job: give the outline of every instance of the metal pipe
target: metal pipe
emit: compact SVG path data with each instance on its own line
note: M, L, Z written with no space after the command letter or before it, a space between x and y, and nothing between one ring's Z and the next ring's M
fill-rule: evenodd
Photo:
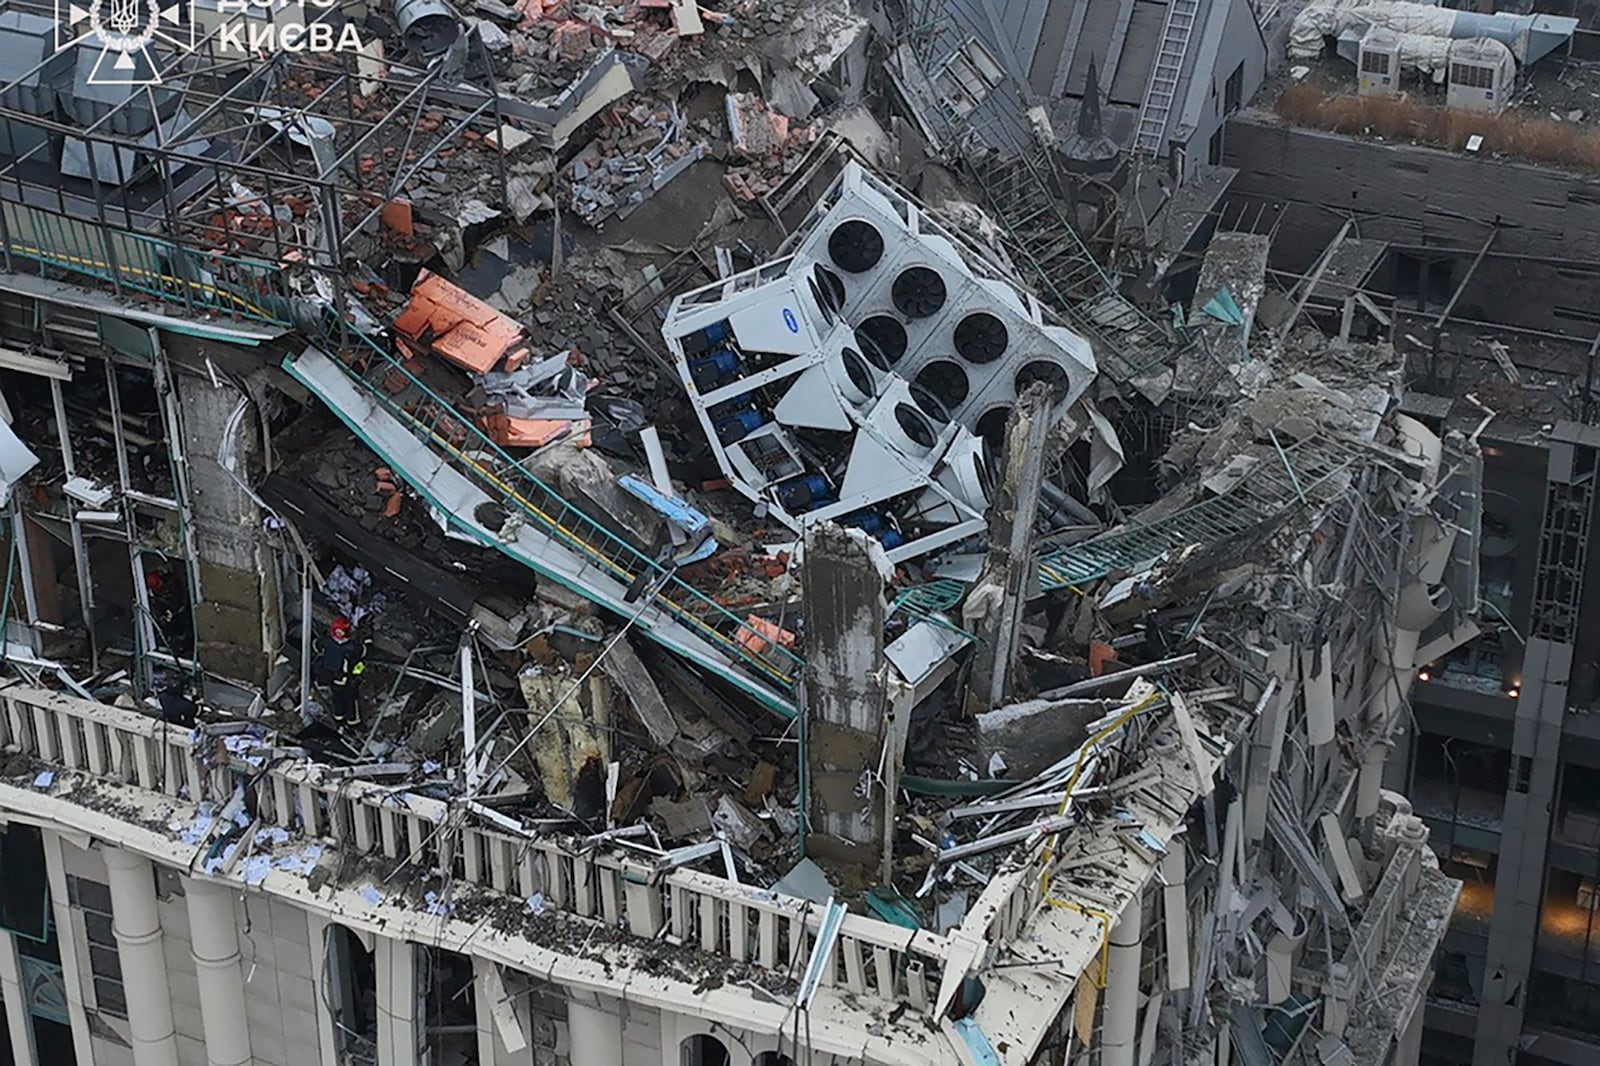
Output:
M469 794L475 794L478 788L479 778L477 767L477 726L473 672L472 638L470 628L460 645L461 694L463 713L465 773Z
M1142 893L1137 890L1124 909L1121 919L1111 932L1100 1057L1100 1066L1134 1066L1137 1033L1143 901Z
M1449 319L1452 312L1498 234L1498 224L1491 228L1484 242L1477 252L1467 270L1455 287L1449 300L1433 324L1436 330L1441 329Z
M1105 525L1093 511L1048 479L1041 483L1041 494L1054 506L1066 512L1080 521L1094 525L1098 529Z
M311 679L312 639L312 598L313 594L312 577L308 561L303 557L301 561L301 571L302 579L301 600L302 630L300 656L300 688L301 698L300 705L302 714L308 713L311 701L312 684Z

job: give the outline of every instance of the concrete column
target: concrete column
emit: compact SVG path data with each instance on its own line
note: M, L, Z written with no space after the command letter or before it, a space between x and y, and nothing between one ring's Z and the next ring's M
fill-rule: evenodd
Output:
M333 975L329 973L327 940L330 924L320 915L307 910L307 929L312 982L317 992L314 1001L320 1066L339 1066L336 1021L330 1001Z
M1511 769L1500 828L1501 843L1482 990L1474 1037L1473 1066L1500 1066L1516 1060L1529 996L1535 945L1539 933L1545 874L1574 659L1581 618L1589 613L1582 594L1587 579L1587 556L1593 551L1591 519L1595 505L1591 475L1600 463L1600 430L1568 422L1558 423L1549 448L1546 495L1529 618L1520 689L1513 716Z
M103 849L113 910L113 927L118 947L127 1004L127 1013L135 1066L177 1066L178 1058L162 931L158 915L153 863L149 860L121 848L107 847Z
M193 959L196 969L208 1066L247 1066L252 1062L233 890L227 885L186 877L184 881Z
M478 1061L477 1066L500 1066L499 1041L496 1035L494 990L490 984L504 988L495 972L496 964L489 960L473 957L474 978L473 996L477 1034Z
M258 412L251 406L235 421L235 411L245 397L226 382L219 388L205 368L204 349L190 340L166 335L162 340L174 363L195 367L199 373L171 374L181 415L182 440L173 442L175 459L182 458L192 546L198 561L195 570L203 597L195 604L196 658L208 669L233 677L264 683L282 627L266 555L260 508L217 459L225 441L230 445L237 476L245 479L264 454Z
M77 930L69 903L63 855L63 849L70 845L61 833L44 829L42 836L52 909L52 916L56 929L76 1061L81 1064L92 1064L95 1058L86 1008L82 996L82 990L89 981L79 968L79 948ZM86 850L89 841L84 840L82 845Z
M801 738L804 773L805 852L825 868L848 869L855 879L881 861L885 819L893 823L889 805L875 789L868 795L857 794L863 768L880 765L887 705L884 679L883 628L886 611L882 580L874 565L864 533L821 522L806 530L801 578L807 613L807 648L801 695Z
M37 1062L31 1020L22 986L20 968L13 935L9 933L0 933L0 993L3 997L10 1046L14 1063L29 1064Z
M1418 1066L1424 1029L1424 1020L1426 1004L1426 991L1419 990L1418 999L1409 1022L1398 1037L1396 1051L1390 1066Z
M1384 767L1389 755L1388 745L1381 743L1374 743L1363 756L1358 776L1355 813L1358 819L1365 820L1376 814L1379 808L1381 790L1383 785Z
M569 1059L576 1066L623 1063L623 1033L620 1013L614 1000L599 995L573 992L568 1004Z
M1012 411L1006 428L1004 468L990 513L989 550L979 577L973 588L974 594L998 596L986 602L973 627L981 641L973 656L968 709L976 714L1003 705L1010 686L1010 668L1017 655L1026 603L1034 582L1032 556L1033 529L1039 510L1051 423L1052 392L1044 383L1036 383L1025 390ZM963 618L968 616L968 605L963 606Z
M384 1066L419 1066L419 1032L416 948L409 942L379 935L376 939L375 957L378 1009L378 1062Z
M1120 920L1111 932L1101 1042L1100 1066L1133 1066L1136 1059L1142 931L1142 894L1136 894L1126 905Z

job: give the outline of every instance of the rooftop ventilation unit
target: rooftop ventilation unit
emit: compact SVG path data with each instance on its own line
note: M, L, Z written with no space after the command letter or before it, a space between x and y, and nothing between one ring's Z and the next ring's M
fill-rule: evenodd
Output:
M1366 32L1360 43L1357 63L1359 94L1365 96L1395 96L1400 92L1400 40L1398 34L1383 28L1373 27Z
M919 319L931 317L943 309L947 301L948 295L946 284L937 271L925 266L912 266L899 273L894 279L891 289L892 300L895 309L908 318Z
M55 51L56 25L51 19L19 11L0 12L0 68L9 84L0 93L0 107L36 116L53 117L56 111L58 90L71 82L74 61L71 51ZM0 118L0 155L20 156L48 141L48 133L35 126ZM47 158L41 150L34 158L43 160Z
M885 249L884 239L880 230L869 222L858 219L851 219L840 223L832 229L828 238L828 250L831 261L840 269L853 274L859 274L873 269L882 259Z
M927 216L905 196L852 161L790 241L787 256L675 298L662 330L713 452L738 492L765 505L771 517L797 533L812 521L836 520L879 536L892 561L915 558L983 531L987 504L978 426L1001 427L1019 389L1032 380L1048 380L1063 403L1075 402L1091 382L1096 366L1087 342L1066 328L1044 324L1042 307L979 252Z
M1446 103L1449 108L1495 112L1502 110L1508 103L1515 87L1516 67L1511 53L1502 42L1486 39L1453 42L1448 52L1448 86L1446 92Z
M978 365L991 364L1007 352L1009 336L1004 323L992 313L979 311L964 316L954 329L954 344L957 354L967 362Z

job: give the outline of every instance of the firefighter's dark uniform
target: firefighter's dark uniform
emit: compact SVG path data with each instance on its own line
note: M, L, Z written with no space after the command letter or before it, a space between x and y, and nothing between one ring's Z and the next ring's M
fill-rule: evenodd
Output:
M163 719L167 722L187 728L193 728L196 722L197 704L190 696L181 682L173 682L162 688L158 695L158 700L162 711Z
M189 613L186 595L180 598L174 582L166 579L148 593L150 609L157 631L157 643L176 658L189 658L193 653L193 628Z
M358 636L354 636L342 643L329 638L323 644L319 665L323 681L331 690L330 707L335 722L340 726L355 727L360 725L359 688L366 666L369 642Z

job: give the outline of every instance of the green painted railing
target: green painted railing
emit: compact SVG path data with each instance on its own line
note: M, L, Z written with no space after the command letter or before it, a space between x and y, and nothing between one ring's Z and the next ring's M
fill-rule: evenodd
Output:
M0 201L0 250L13 271L33 263L42 277L56 270L180 306L193 313L217 314L285 326L293 326L290 291L282 268L270 262L188 248L163 238L102 225L97 220L62 214L15 201Z
M351 379L361 385L369 397L458 470L492 495L516 507L534 526L557 543L583 557L603 573L630 587L657 589L652 602L766 686L784 695L779 709L792 715L789 699L799 681L804 659L774 640L581 511L524 468L474 424L413 374L386 349L355 329L347 330L370 362L363 374L344 366ZM417 401L409 406L396 400L397 394L411 395ZM384 384L403 386L392 393Z

